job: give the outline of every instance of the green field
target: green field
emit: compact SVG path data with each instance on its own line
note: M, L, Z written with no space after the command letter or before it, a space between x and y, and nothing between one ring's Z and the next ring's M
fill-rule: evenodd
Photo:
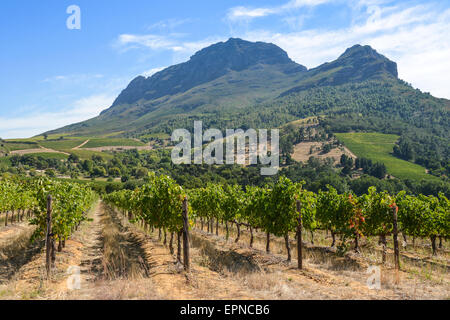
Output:
M69 156L65 154L61 153L42 153L37 152L35 153L30 153L24 156L40 157L44 159L51 159L64 160L68 159ZM14 155L12 156L0 157L0 163L3 163L9 166L12 165L10 161L11 157L15 157L18 155Z
M82 160L91 159L93 155L101 156L103 159L108 160L112 159L113 157L113 155L109 153L103 152L94 151L88 150L78 149L76 150L65 150L69 153L76 155Z
M87 144L82 147L85 148L95 148L99 147L116 146L145 146L145 144L140 141L135 140L131 139L118 139L110 138L112 139L105 138L107 139L91 139Z
M83 148L113 147L128 146L132 147L145 146L143 142L137 140L124 138L101 138L79 137L53 135L45 140L43 136L39 136L27 139L9 139L2 142L2 146L0 146L0 154L4 155L12 151L18 150L35 149L42 147L66 153L76 154L81 160L90 159L95 155L103 157L105 160L114 158L111 153L89 150ZM68 155L60 153L47 153L37 152L29 155L40 156L46 159L52 158L55 159L67 159ZM5 164L9 164L9 157L1 157L1 163ZM80 149L73 149L76 147L81 146L86 140L90 140Z
M44 159L54 159L63 160L68 159L69 156L65 154L61 153L31 153L33 154L29 154L29 155L37 157L41 157Z
M387 169L388 173L398 178L419 180L423 179L430 180L439 179L426 173L425 168L416 164L397 158L392 155L394 144L399 138L399 136L390 134L370 133L336 133L337 138L357 156L370 159L376 162L380 162L384 163Z
M10 157L0 157L0 165L11 166Z
M5 148L10 151L40 148L39 146L50 149L67 152L72 149L79 146L88 139L90 141L81 148L92 148L113 146L111 147L120 146L146 146L143 142L137 140L124 138L101 138L79 137L68 137L51 135L53 136L51 138L45 139L41 136L25 139L9 139L3 143Z
M40 145L46 148L57 150L59 151L71 149L76 147L80 145L85 141L87 141L85 139L77 140L72 139L68 140L63 139L65 140L53 140L39 141Z
M147 134L140 136L140 138L145 139L151 139L151 138L164 140L165 139L170 139L171 136L169 134L165 133L153 133L151 134Z
M7 141L3 143L4 146L7 150L12 151L22 150L33 149L39 148L39 145L37 143L30 141L15 141L13 142Z
M40 146L46 148L53 149L59 151L71 149L80 145L89 138L81 137L70 137L62 138L58 137L45 139L39 136L40 137L36 137L25 139L9 139L4 142L5 147L7 147L10 151L32 149L36 149Z

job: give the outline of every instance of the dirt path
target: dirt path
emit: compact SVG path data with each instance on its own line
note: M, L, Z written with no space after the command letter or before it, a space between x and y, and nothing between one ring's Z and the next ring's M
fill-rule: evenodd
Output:
M195 264L191 274L187 275L180 264L164 245L129 222L119 214L100 202L90 212L91 221L83 222L79 228L66 243L64 250L56 254L56 261L51 280L47 280L45 274L45 254L43 249L14 272L14 279L0 286L0 299L81 299L85 300L146 299L209 299L213 297L220 299L253 299L250 291L226 277L205 267ZM72 290L68 285L68 279L72 278L77 269L79 270L80 290Z
M101 273L102 269L101 267L103 254L102 250L103 245L101 239L102 228L101 221L101 206L99 202L95 208L92 215L92 221L89 226L89 230L85 230L88 228L83 228L77 236L77 238L82 245L81 250L81 257L77 266L80 270L81 290L79 294L81 296L89 296L89 290L90 284L96 280Z
M149 145L143 146L106 146L100 147L86 148L82 148L91 140L89 139L88 139L78 146L73 148L72 150L82 149L84 150L101 152L106 151L113 151L130 150L134 149L141 150L152 150L153 147ZM141 140L135 139L136 141L140 141Z
M11 280L0 285L0 298L9 299L97 299L105 297L105 294L116 291L121 292L120 286L116 283L109 281L104 282L104 277L107 266L104 257L105 246L104 241L106 225L104 209L100 201L89 214L92 221L84 221L80 227L66 243L64 250L56 254L56 268L52 270L52 277L50 281L45 277L45 253L41 246L26 262L13 264L17 259L8 254L0 263L0 269L2 277ZM77 268L80 272L80 290L72 290L68 285L68 279L77 274ZM18 225L8 231L8 235L18 234ZM7 238L6 232L1 232L0 239ZM119 237L122 235L114 233L113 237ZM123 251L129 251L126 246Z
M13 151L9 154L14 155L22 155L38 153L57 153L61 154L70 155L69 153L59 151L47 148L45 148L41 146L40 148L33 149L19 150Z
M76 249L79 257L74 266L80 270L80 290L70 290L67 286L67 278L60 282L59 286L62 290L58 297L62 299L80 299L84 300L109 299L135 299L140 285L148 289L146 295L148 299L154 298L153 290L150 283L145 283L148 272L148 264L143 260L144 253L139 242L135 238L121 223L116 216L110 213L103 203L99 202L92 212L92 221L75 236L81 246Z
M119 213L100 203L93 213L93 220L89 228L90 232L77 235L83 246L80 260L81 278L81 289L73 291L64 290L65 294L57 296L66 299L207 299L214 297L221 299L251 299L252 294L219 274L201 266L195 265L191 274L186 275L182 267L164 245L142 230L129 222ZM62 281L59 287L65 287Z
M89 139L83 142L83 143L76 147L72 148L72 150L76 150L81 148L85 145L91 140Z
M171 255L168 245L170 233L165 244L158 237L157 229L151 232L136 224L132 224L119 212L98 201L89 214L91 220L83 222L80 227L66 243L65 249L56 255L56 267L52 272L52 280L46 280L43 250L28 257L28 261L20 263L14 268L0 264L0 270L14 270L7 278L12 280L0 285L0 299L70 299L97 300L170 299L338 299L425 299L448 298L450 289L446 278L439 281L424 280L406 272L399 273L400 283L395 283L395 275L390 268L383 270L381 290L370 290L366 284L367 276L366 271L368 264L361 260L336 257L322 250L305 250L304 270L296 270L295 251L292 263L287 263L274 238L271 255L264 252L262 240L255 238L255 249L248 248L245 230L239 243L195 229L191 233L191 273L185 273L181 264L177 261L176 252ZM77 274L79 269L80 288L73 291L67 281ZM23 228L18 225L13 228ZM175 252L177 246L174 240Z
M147 146L107 146L99 147L87 148L83 148L83 150L95 151L99 152L108 151L116 151L131 150L136 149L141 151L142 150L151 150L154 148L150 145L145 145Z
M157 240L157 234L144 232L141 228L129 223L126 219L121 216L116 214L116 223L120 225L130 233L132 239L139 244L144 253L142 256L148 267L148 278L140 279L140 285L134 286L139 289L146 283L152 288L157 298L170 299L209 299L213 298L218 299L252 299L254 295L246 288L242 288L242 286L229 280L228 278L194 261L190 275L185 273L181 264L177 262L176 255L172 255L167 247Z

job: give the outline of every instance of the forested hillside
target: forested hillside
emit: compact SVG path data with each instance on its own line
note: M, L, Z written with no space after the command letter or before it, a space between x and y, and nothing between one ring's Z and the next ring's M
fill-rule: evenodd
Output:
M119 135L147 140L151 137L163 134L170 136L174 129L181 128L192 129L194 120L203 120L203 128L272 128L279 127L289 122L313 116L320 116L320 126L328 134L342 132L363 131L395 134L401 137L394 153L399 158L419 164L437 176L449 176L450 147L449 122L450 101L433 97L429 93L424 93L399 79L396 63L383 56L370 47L357 45L348 49L336 60L308 70L303 66L292 61L283 50L272 44L258 42L254 43L238 39L231 39L226 42L221 42L199 51L187 62L170 67L148 78L140 76L133 80L109 108L93 119L50 132L48 134L93 135Z

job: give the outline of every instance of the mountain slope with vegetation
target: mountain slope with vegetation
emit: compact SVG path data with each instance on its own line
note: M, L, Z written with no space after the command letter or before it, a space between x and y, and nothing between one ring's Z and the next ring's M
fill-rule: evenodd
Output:
M393 156L421 165L435 176L448 177L450 168L449 100L436 98L399 79L396 63L377 52L369 46L356 45L348 49L336 60L308 70L303 66L292 61L283 50L272 44L258 42L254 43L238 39L231 39L226 42L221 42L199 51L187 62L167 68L148 78L138 77L121 93L112 106L93 119L53 131L48 134L62 134L92 136L107 134L142 139L145 143L159 135L170 136L173 130L179 128L192 129L194 120L202 120L204 128L272 128L282 126L289 122L313 116L319 116L319 126L325 134L352 132L374 132L398 135L399 140L393 150ZM284 143L285 150L291 148L294 141Z
M134 79L122 93L117 97L112 106L93 119L50 132L57 133L68 132L77 134L96 135L101 135L107 132L131 131L148 129L161 122L170 122L174 116L184 116L194 114L202 115L218 110L224 110L228 111L240 109L257 104L280 95L287 88L294 86L299 77L306 73L306 67L293 62L283 50L274 45L260 42L253 43L239 39L231 39L226 42L213 45L198 52L187 62L167 68L147 78L140 76Z

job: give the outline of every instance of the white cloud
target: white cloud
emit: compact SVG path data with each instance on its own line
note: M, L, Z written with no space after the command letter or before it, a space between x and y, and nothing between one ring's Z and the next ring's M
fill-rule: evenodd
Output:
M184 62L186 60L194 53L208 46L221 41L225 41L227 37L208 37L208 38L196 41L187 41L180 39L177 34L164 36L150 34L144 35L121 34L115 42L115 47L121 51L127 51L132 49L161 50L171 51L174 55L174 63ZM161 71L156 68L143 73L143 75L148 76L148 72L153 72L154 70Z
M450 72L450 10L441 12L431 5L424 6L402 7L397 6L377 7L371 1L371 7L365 7L367 18L344 28L330 30L314 29L288 33L277 33L266 30L255 30L246 32L240 36L253 41L262 41L275 43L286 51L292 59L311 68L335 59L347 48L357 43L370 45L379 52L398 63L399 77L424 91L431 92L434 96L450 98L450 86L448 86L448 76Z
M280 14L285 12L289 10L296 9L304 7L312 7L327 3L334 0L292 0L282 5L273 7L268 7L258 8L241 6L230 8L227 15L227 19L233 22L241 20L249 21L255 18L259 18L264 17L275 14Z
M447 85L450 72L450 16L450 10L442 11L432 4L424 5L387 5L385 0L355 0L349 2L352 7L355 18L349 26L331 29L312 29L294 32L279 33L268 30L252 30L233 34L234 37L241 37L248 40L271 42L286 50L292 59L310 68L335 59L347 49L357 43L370 45L379 52L398 63L399 77L412 84L423 91L431 92L434 96L450 98L450 86ZM125 48L135 47L150 49L162 49L172 51L176 62L185 61L193 53L216 42L226 40L226 37L212 37L198 41L183 41L175 37L147 35L139 36L123 35L119 37ZM302 1L291 1L281 6L274 8L255 8L246 11L244 7L231 8L227 15L257 17L301 6L311 6L331 2L327 0L304 0ZM286 22L298 25L302 23L301 19L289 21L289 14L280 17Z
M316 6L334 1L332 0L293 0L282 6L282 7L287 9L292 8L297 8L309 6L312 7L312 6Z
M50 77L44 79L43 82L51 83L64 82L84 82L88 80L98 79L103 78L103 74L73 74L69 75L58 75Z
M150 77L156 73L165 69L167 67L161 67L157 68L153 68L149 70L142 73L142 76L146 77Z
M142 47L146 47L154 50L161 49L166 49L174 46L174 41L165 36L150 34L144 35L124 34L120 34L116 44L118 47L128 49Z
M262 17L279 12L280 8L251 8L241 6L230 9L228 16L228 19L232 21L240 19L251 19L253 18Z
M65 76L64 76L60 75L62 76L56 76L44 79L43 82L51 82L65 80L68 78Z
M349 2L353 13L351 25L341 28L327 29L321 28L282 33L275 32L271 30L251 30L232 35L249 40L271 42L286 50L292 59L311 68L335 59L347 48L357 43L370 45L379 52L398 63L400 77L423 91L430 92L435 96L450 98L449 76L450 72L450 9L439 11L439 6L429 5L389 5L390 1L382 0L353 0ZM0 134L2 138L28 137L49 130L91 118L110 105L129 79L108 79L108 81L87 81L102 78L101 74L58 75L46 78L44 82L52 84L80 84L104 93L91 95L68 104L69 107L57 112L34 113L30 110L23 112L24 117L0 118L1 127ZM119 50L128 50L134 48L143 48L147 50L167 50L172 53L176 62L185 61L190 55L203 48L217 42L227 40L227 36L216 36L196 41L187 41L178 34L170 33L166 35L147 34L141 35L123 34L118 37L115 44ZM236 7L229 10L227 17L236 21L261 17L277 14L286 22L297 26L302 24L301 16L294 19L288 10L308 6L310 7L332 1L328 0L300 0L290 1L277 7L261 8ZM178 21L167 21L154 25L151 29L160 29L176 27ZM146 76L150 76L164 68L154 68L141 73Z
M146 29L150 30L171 30L183 25L192 21L192 19L166 19L157 22L151 25Z
M116 95L98 94L79 99L73 102L70 108L56 112L27 113L24 116L11 118L0 118L1 128L0 136L5 139L10 138L27 138L41 133L50 130L86 120L96 116L104 109L112 105Z
M100 94L96 94L98 95L93 95L88 97L79 99L73 103L73 108L66 112L67 114L75 116L79 116L85 118L90 118L95 116L105 109L111 106L113 102L117 95Z

